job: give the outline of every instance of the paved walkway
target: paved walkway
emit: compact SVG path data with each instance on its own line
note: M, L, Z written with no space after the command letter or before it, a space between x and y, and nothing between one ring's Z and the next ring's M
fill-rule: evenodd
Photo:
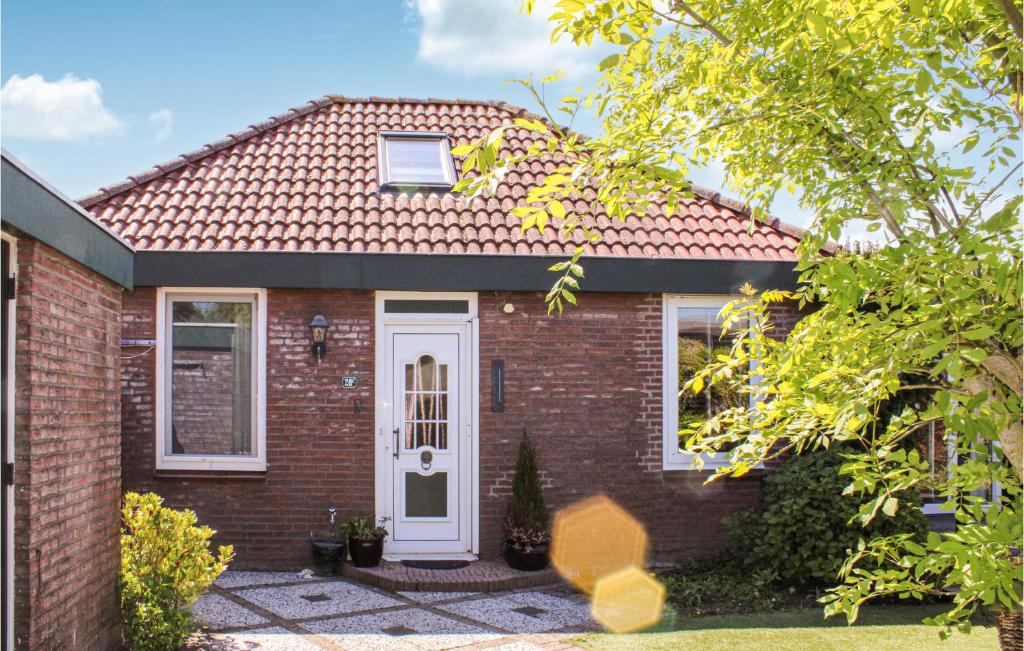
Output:
M219 578L212 590L195 605L195 614L207 633L196 637L191 648L217 650L302 651L319 649L429 651L458 648L512 651L560 650L573 648L567 642L585 632L599 629L590 618L587 598L563 586L555 585L500 592L393 592L340 578L301 579L294 573L228 571Z

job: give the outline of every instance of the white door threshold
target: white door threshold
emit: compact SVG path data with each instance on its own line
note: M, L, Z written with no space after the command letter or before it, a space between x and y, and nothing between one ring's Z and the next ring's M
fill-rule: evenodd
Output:
M478 555L468 552L464 552L442 553L434 552L412 553L407 552L403 553L384 553L383 560L397 562L404 560L460 560L473 561L478 560Z

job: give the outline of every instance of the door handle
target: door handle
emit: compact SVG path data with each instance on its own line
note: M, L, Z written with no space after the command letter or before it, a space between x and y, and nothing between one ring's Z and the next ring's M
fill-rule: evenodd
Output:
M396 427L393 431L394 439L393 457L397 459L399 456L399 428Z

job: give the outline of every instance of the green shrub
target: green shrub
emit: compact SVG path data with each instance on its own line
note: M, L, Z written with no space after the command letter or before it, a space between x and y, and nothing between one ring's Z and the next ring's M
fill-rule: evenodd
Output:
M659 577L666 588L668 600L676 606L698 614L713 614L769 610L782 604L787 596L786 592L778 587L775 574L769 569L751 571L735 558L732 553L726 552L685 562Z
M800 586L813 583L834 582L848 551L856 546L859 540L902 533L914 533L923 537L928 524L920 509L920 499L916 493L899 495L900 506L894 518L880 512L868 527L861 527L856 518L861 500L842 494L850 479L838 473L844 459L835 451L820 450L788 458L778 469L764 479L764 507L739 513L724 520L733 541L748 568L770 570L784 586Z
M190 510L179 511L162 506L162 498L152 493L141 495L129 491L124 498L119 584L123 624L122 633L125 646L136 651L179 649L193 630L190 608L226 568L233 556L232 546L221 546L215 559L209 548L209 540L215 532L207 526L198 526L196 514Z

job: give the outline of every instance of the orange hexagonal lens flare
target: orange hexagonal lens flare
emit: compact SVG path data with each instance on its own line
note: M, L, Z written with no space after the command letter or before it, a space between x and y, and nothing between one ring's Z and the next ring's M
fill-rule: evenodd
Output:
M647 535L642 524L607 496L599 495L578 502L558 512L554 518L550 556L553 565L563 577L585 593L591 594L598 579L628 567L643 565L648 545Z
M609 630L616 633L628 633L637 631L657 624L661 619L666 593L664 586L637 567L630 567L599 579L594 588L591 611L593 619Z

